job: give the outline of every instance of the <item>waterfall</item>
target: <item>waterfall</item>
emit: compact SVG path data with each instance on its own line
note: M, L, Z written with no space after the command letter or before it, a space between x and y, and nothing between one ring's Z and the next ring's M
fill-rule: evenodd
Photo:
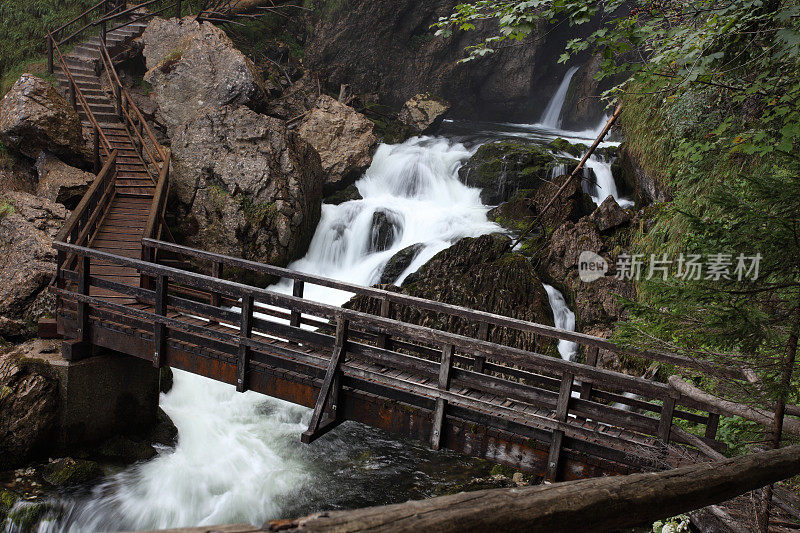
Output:
M564 77L556 91L550 100L544 112L540 121L542 126L553 129L560 129L562 120L560 118L562 109L570 84L572 78L577 71L579 67L570 67Z
M547 284L543 284L546 291L553 314L555 327L561 329L569 331L575 331L575 314L570 310L562 293L553 287ZM572 361L576 358L578 350L578 345L574 342L563 340L559 340L558 349L563 360Z
M438 478L462 476L470 459L458 458L427 450L424 443L400 442L363 426L346 424L311 446L300 445L299 436L311 417L308 409L252 392L238 393L231 386L175 370L175 389L161 398L161 406L179 428L179 439L175 449L162 449L156 458L133 466L105 480L88 494L59 502L66 508L60 521L41 525L44 531L140 530L242 522L261 524L271 518L302 515L325 508L348 507L403 501L420 485L431 484ZM368 172L355 184L364 199L323 206L321 218L306 256L289 266L293 269L363 285L375 284L389 258L407 246L420 243L424 247L397 282L459 239L500 230L486 216L488 208L481 203L479 190L467 187L458 180L458 168L473 153L462 144L442 138L419 137L398 145L380 145ZM349 293L307 284L304 297L338 306L349 299ZM271 289L291 293L290 284L284 280ZM419 470L427 463L434 464L421 479Z
M586 162L584 168L584 177L589 181L594 175L594 183L588 183L585 190L590 194L597 205L600 205L609 195L613 197L622 208L629 208L634 206L634 201L620 197L611 168L613 162L607 161L601 156L592 154Z

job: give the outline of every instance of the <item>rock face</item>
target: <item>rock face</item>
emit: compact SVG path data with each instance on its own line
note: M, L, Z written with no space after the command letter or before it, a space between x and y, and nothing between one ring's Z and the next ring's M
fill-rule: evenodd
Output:
M408 268L425 246L422 244L414 244L403 249L398 252L387 262L381 275L380 284L393 284L403 272Z
M477 151L459 170L459 177L465 184L482 189L481 198L485 204L496 205L508 200L520 190L534 191L548 183L553 175L562 175L573 160L555 156L550 150L537 144L503 141L483 144Z
M401 237L402 227L402 215L390 209L381 209L373 212L372 225L370 235L370 241L367 248L371 252L380 252L392 247L395 241Z
M0 142L33 159L37 158L41 151L46 150L66 158L71 162L80 162L83 154L87 154L79 116L63 97L47 82L30 74L23 74L0 102Z
M522 256L511 252L511 240L504 235L492 234L474 238L465 238L435 256L418 271L408 277L400 290L406 294L541 323L553 325L553 318L546 293L531 263ZM444 321L443 317L433 313L423 312L403 305L399 311L394 307L392 317L405 321L473 336L478 332L474 323L451 317ZM549 341L536 341L533 336L502 328L489 328L490 340L525 349L545 350L550 347ZM379 313L379 303L370 298L356 297L345 306L373 313Z
M172 184L177 203L181 231L189 244L211 251L284 266L306 248L319 219L322 191L322 172L318 154L295 133L287 131L284 121L256 113L248 108L224 106L207 112L175 130L172 140L173 164Z
M55 272L56 253L52 246L53 238L67 217L68 212L62 205L22 192L6 193L4 202L7 208L0 216L0 255L3 259L0 265L0 316L5 319L6 328L13 325L19 330L17 334L21 334L39 318L54 312L54 296L45 290Z
M313 147L320 155L323 170L326 175L325 184L326 194L343 188L353 183L369 166L378 143L378 139L374 133L374 126L372 122L352 108L326 95L321 95L314 107L298 128L299 135Z
M228 106L247 106L256 108L263 104L264 92L255 68L242 52L236 49L224 31L209 23L198 23L191 16L180 20L154 18L141 37L147 70L145 80L153 86L155 99L168 130L192 121L198 111Z
M69 209L74 209L95 178L94 174L86 172L66 164L56 157L43 151L37 159L36 166L38 177L38 183L36 193L39 197L65 206Z
M426 133L432 129L440 123L451 106L447 101L437 98L429 93L416 95L405 103L398 116L399 120L413 131L417 133Z
M11 355L0 356L0 470L5 470L22 465L30 458L45 451L52 444L52 436L56 428L59 403L58 382L37 371L29 364L21 362L18 357Z
M594 23L571 27L563 24L521 42L465 64L457 62L464 57L466 46L480 41L496 31L496 27L478 25L475 31L457 32L449 39L435 37L429 27L441 17L449 16L460 0L374 0L370 2L345 2L329 0L317 3L319 19L310 35L303 63L313 70L321 72L332 90L338 91L340 84L348 84L353 92L359 94L380 94L384 103L398 110L412 96L428 92L445 98L453 104L452 115L457 118L525 121L538 118L563 77L566 67L554 61L568 39L584 36L598 27Z
M661 181L642 168L635 154L623 143L618 150L619 158L611 168L615 173L615 178L628 189L633 191L637 207L672 200L672 193Z

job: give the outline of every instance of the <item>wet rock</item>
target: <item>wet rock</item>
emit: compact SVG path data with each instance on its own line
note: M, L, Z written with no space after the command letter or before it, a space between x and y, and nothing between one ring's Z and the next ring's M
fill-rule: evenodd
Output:
M69 457L58 459L47 465L44 469L44 480L51 485L58 487L62 487L87 483L96 479L103 475L103 468L96 462L79 459L78 460Z
M521 191L510 200L490 210L487 214L488 219L514 232L518 233L527 229L535 220L537 211L534 203L531 198L527 197L528 190Z
M80 118L76 112L49 82L29 74L23 74L0 102L0 142L35 160L43 150L54 153L73 163L80 163L89 157L83 135Z
M105 460L126 464L149 460L156 456L158 453L152 445L146 442L138 441L126 436L118 435L106 441L97 447L96 452L99 456Z
M7 518L13 525L13 530L22 531L34 531L36 526L44 520L57 520L61 515L63 511L59 506L50 503L38 501L32 502L18 502L8 514Z
M326 175L325 184L325 191L335 191L353 183L369 166L378 143L378 139L374 133L373 123L360 113L356 112L353 108L341 103L327 95L321 95L314 107L298 127L299 136L306 141L319 153L323 171Z
M174 384L174 377L171 367L165 366L160 369L159 375L159 391L162 393L166 393L170 392Z
M602 232L619 227L630 222L633 217L633 212L628 209L623 209L612 196L608 196L597 208L590 216L589 220L594 223L598 230Z
M663 178L656 176L645 170L639 162L639 158L631 151L630 147L623 143L619 148L619 159L612 168L615 178L625 192L632 190L637 207L645 206L654 203L666 202L672 200L672 193Z
M401 236L403 220L402 215L394 211L387 209L381 209L373 212L372 224L368 249L371 252L379 252L391 248L396 239Z
M48 451L53 442L52 438L56 429L59 403L58 383L55 379L43 373L37 365L26 361L24 351L17 351L0 357L0 470L5 470L25 464L28 460Z
M333 193L325 197L323 201L326 204L339 205L345 202L355 200L359 200L363 199L358 189L355 185L351 185L341 190Z
M603 59L600 54L596 54L583 64L574 75L564 101L562 127L568 130L579 131L587 128L596 126L601 123L606 113L610 114L605 108L605 103L599 96L606 90L621 82L616 77L606 78L600 82L595 77L601 69Z
M429 93L416 95L407 101L403 106L398 115L398 119L404 124L409 127L416 133L427 133L440 124L451 105L446 101L436 97Z
M177 204L179 230L187 244L210 251L283 266L305 252L320 216L323 177L318 154L294 132L288 131L284 121L259 114L245 107L222 107L208 111L191 122L176 129L172 138L173 168L171 184Z
M147 432L146 439L149 443L170 447L174 446L177 441L178 435L178 429L168 415L159 407L156 424Z
M563 152L577 158L582 156L588 149L588 146L582 143L571 143L565 139L561 138L558 138L550 142L549 146L554 150L558 152Z
M404 271L408 268L425 246L419 243L404 248L395 254L387 263L381 275L380 284L390 284L395 282Z
M0 489L0 524L4 524L9 511L13 508L16 502L20 499L20 495L10 490Z
M265 97L256 68L246 56L236 48L223 30L208 22L199 23L190 16L179 20L154 18L141 37L147 70L144 79L153 86L153 95L168 130L193 121L196 114L224 106L245 106L257 108L263 105Z
M42 152L37 159L35 167L38 175L38 182L36 195L52 202L59 203L70 209L74 209L95 178L93 174L68 165L50 153Z
M0 201L0 206L6 206L0 212L0 256L4 257L0 265L0 316L6 319L5 330L15 327L7 321L13 321L28 331L40 317L54 313L54 296L45 290L55 272L56 253L52 246L53 239L69 213L62 205L22 192L9 192Z
M567 166L574 161L553 155L550 150L538 144L504 141L484 144L459 170L459 177L465 184L482 189L481 198L485 204L496 205L508 200L521 189L535 190L548 183L553 173L563 174Z
M522 255L511 252L511 239L497 233L474 238L464 238L435 256L416 272L407 278L400 289L402 293L531 321L552 325L553 319L547 295L531 263ZM455 317L446 317L433 313L423 312L408 306L392 309L392 317L408 322L472 336L477 333L476 323ZM554 346L545 339L537 340L533 335L500 328L490 328L489 335L492 341L524 349L545 351ZM379 313L379 303L372 298L356 297L345 306L374 314Z

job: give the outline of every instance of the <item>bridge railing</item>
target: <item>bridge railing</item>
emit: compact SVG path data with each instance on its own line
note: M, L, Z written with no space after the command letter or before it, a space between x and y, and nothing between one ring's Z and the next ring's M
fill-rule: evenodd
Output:
M702 405L682 397L668 385L508 346L305 299L210 276L101 252L65 243L56 243L56 249L85 258L134 269L156 281L153 289L129 286L89 272L62 269L59 274L65 282L76 282L78 290L58 289L62 298L87 306L93 319L110 321L147 332L154 364L163 364L169 343L178 342L219 353L237 366L237 388L247 389L247 376L255 364L289 364L275 356L283 354L293 365L308 364L308 372L321 378L320 362L303 352L275 346L274 339L282 339L300 347L316 346L320 353L347 354L334 366L348 385L372 393L379 387L383 394L434 410L435 420L431 443L438 447L445 418L455 416L499 428L513 427L522 432L549 431L553 434L551 451L556 469L562 444L579 449L588 442L598 442L611 459L625 463L631 457L612 451L627 438L585 429L587 420L654 437L663 443L680 442L719 446L712 438L690 437L673 425L676 418L713 428L715 415L704 410ZM131 297L151 307L141 309L90 295L92 286ZM208 253L145 239L145 246L209 258ZM540 414L527 414L524 420L514 419L521 414L496 399L535 406ZM470 315L492 323L522 325L520 321L486 313ZM325 279L326 284L343 290L366 289ZM300 282L324 282L319 278L294 273ZM232 266L240 261L216 256L215 260ZM627 448L648 448L641 441L631 442ZM424 378L421 382L403 378L403 373ZM588 382L594 385L589 395L582 394ZM438 307L441 303L424 301L427 306ZM476 396L463 393L467 389L481 393ZM479 359L484 366L480 371L474 368ZM633 409L618 405L626 399ZM653 455L658 456L657 446L651 445ZM539 328L535 323L524 327ZM89 260L81 262L88 269Z

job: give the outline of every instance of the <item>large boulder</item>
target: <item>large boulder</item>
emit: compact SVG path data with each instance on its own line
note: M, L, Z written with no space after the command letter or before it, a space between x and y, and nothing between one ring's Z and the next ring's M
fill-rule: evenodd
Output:
M492 234L474 238L464 238L435 256L416 272L408 276L400 289L402 293L553 326L553 318L547 295L531 263L522 255L511 252L511 239L499 234ZM472 321L418 310L410 306L394 306L392 317L408 322L473 336L477 333L477 325ZM534 335L498 327L490 329L490 340L524 349L542 351L552 347L550 342L543 339L536 339ZM374 299L357 296L345 306L375 314L379 313L379 302Z
M42 372L38 366L25 361L26 350L20 349L0 357L0 471L17 467L22 465L31 458L46 452L52 444L58 421L59 397L57 380Z
M8 336L16 336L31 328L38 318L54 313L54 299L52 294L45 290L55 272L56 252L52 247L53 238L66 219L68 212L62 205L22 192L8 192L0 202L0 255L4 259L0 263L0 317L4 318L6 332L17 328L16 333Z
M325 188L326 193L341 189L353 183L369 166L378 143L378 139L374 133L374 124L363 115L352 108L326 95L321 95L317 101L315 106L299 126L298 132L320 155L322 168L326 175Z
M398 119L416 133L424 133L428 132L441 123L445 115L451 106L448 102L429 93L416 95L406 102L403 106L398 115Z
M66 164L57 157L47 152L42 152L37 159L35 167L38 175L38 182L36 192L37 196L53 202L62 204L69 209L75 208L95 178L94 174L84 171Z
M179 228L188 244L211 251L283 266L303 253L309 242L320 216L323 176L318 154L294 132L288 131L284 121L259 114L247 108L225 106L210 110L188 123L175 129L172 139L173 169L171 184L176 199Z
M147 70L144 80L152 85L154 98L159 107L161 116L169 131L194 119L196 114L223 106L246 106L257 108L263 104L265 96L256 68L242 52L236 49L230 39L223 30L207 22L199 23L191 16L180 20L154 18L141 37Z
M481 198L485 204L496 205L508 200L521 190L535 191L550 182L551 178L564 173L573 160L555 155L546 147L532 143L505 141L498 141L482 145L476 152L459 170L459 177L465 184L482 189Z
M23 74L0 102L0 142L35 160L43 149L54 153L71 162L78 163L82 162L87 154L87 148L84 140L80 118L76 112L51 84L44 80L30 74Z

